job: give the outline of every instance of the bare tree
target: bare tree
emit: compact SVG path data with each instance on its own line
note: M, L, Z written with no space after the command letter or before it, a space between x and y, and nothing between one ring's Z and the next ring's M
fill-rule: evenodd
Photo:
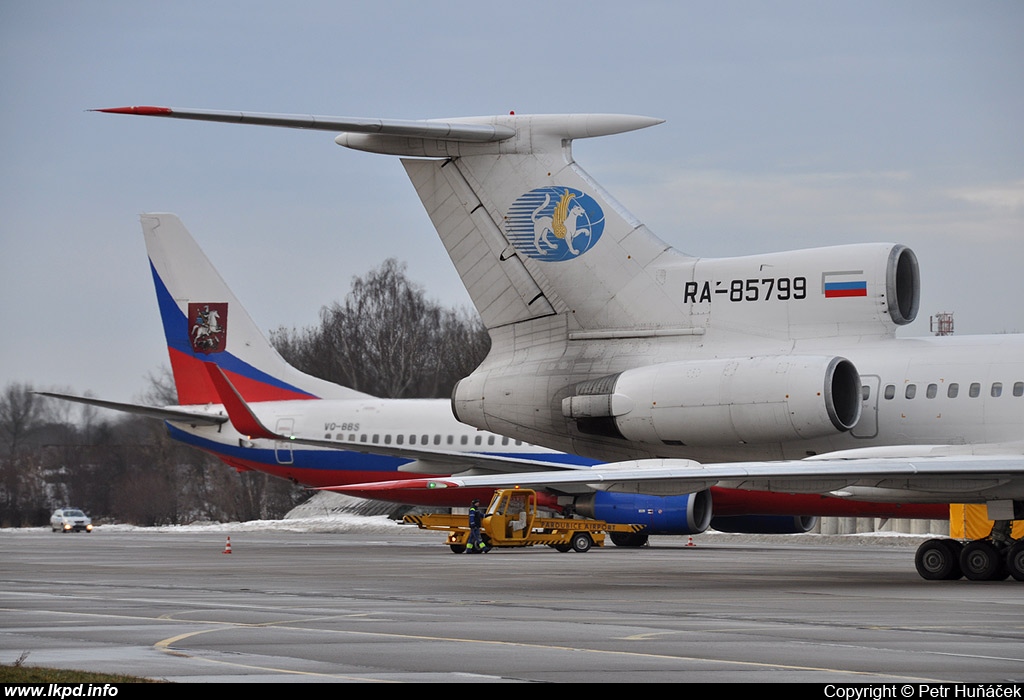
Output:
M28 449L27 438L39 428L38 416L39 406L30 384L13 383L5 387L0 398L0 484L0 526L21 526L29 517L25 507L40 490L38 462Z
M150 405L167 406L177 404L178 400L173 374L168 366L164 365L158 369L147 374L147 385L142 395L142 401Z
M450 394L455 381L469 373L483 359L489 347L489 337L478 318L464 311L447 309L427 299L423 289L409 281L405 274L405 265L388 258L381 267L353 280L351 291L342 302L322 308L320 326L299 331L280 329L271 335L275 347L290 362L310 374L377 396L388 398L413 397L444 397Z
M38 428L39 406L31 384L12 383L7 386L0 397L0 437L3 441L3 447L7 456L14 457L29 435L34 429Z

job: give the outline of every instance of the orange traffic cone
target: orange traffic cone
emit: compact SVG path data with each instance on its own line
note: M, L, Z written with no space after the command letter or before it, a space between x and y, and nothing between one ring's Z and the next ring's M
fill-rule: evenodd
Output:
M231 554L232 552L231 544L230 540L230 536L228 536L227 539L226 547L222 553L225 554Z
M695 547L692 536L689 536L688 539L687 547Z

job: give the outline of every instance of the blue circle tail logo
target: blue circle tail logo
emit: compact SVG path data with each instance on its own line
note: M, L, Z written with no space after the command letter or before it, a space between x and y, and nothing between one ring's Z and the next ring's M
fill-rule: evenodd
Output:
M556 262L574 259L595 246L603 231L605 223L604 211L593 198L577 189L558 186L550 186L532 190L518 198L509 209L506 218L506 232L510 241L519 252L529 257L548 262Z

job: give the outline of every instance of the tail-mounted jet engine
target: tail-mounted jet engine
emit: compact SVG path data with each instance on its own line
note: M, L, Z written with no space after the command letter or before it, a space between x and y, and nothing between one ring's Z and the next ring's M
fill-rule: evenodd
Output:
M754 444L823 437L850 430L859 421L861 409L861 380L855 366L846 358L795 355L733 358L664 363L626 371L576 385L575 395L562 400L562 415L575 420L580 432L654 444L689 445Z

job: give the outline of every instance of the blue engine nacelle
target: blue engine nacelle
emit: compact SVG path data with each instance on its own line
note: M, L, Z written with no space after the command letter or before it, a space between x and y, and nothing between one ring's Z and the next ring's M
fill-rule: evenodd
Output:
M647 526L646 534L665 535L680 535L699 534L709 527L712 517L712 498L708 490L692 494L664 497L636 494L612 493L600 491L578 497L574 505L576 512L587 517L619 524L642 524Z
M814 516L765 516L752 515L748 516L736 516L714 517L709 524L711 528L718 531L728 533L759 534L796 534L809 532L818 524L818 518Z

